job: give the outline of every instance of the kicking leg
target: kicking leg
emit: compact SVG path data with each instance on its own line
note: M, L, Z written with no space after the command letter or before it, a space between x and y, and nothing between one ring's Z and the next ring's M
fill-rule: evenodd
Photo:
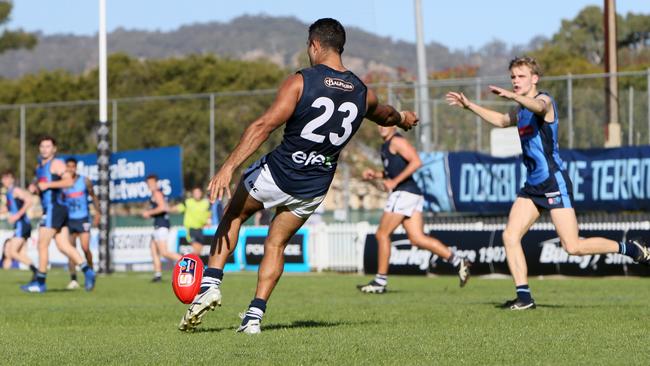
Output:
M220 222L212 242L208 267L204 273L199 292L183 317L179 325L179 331L191 331L201 323L201 319L206 312L221 304L221 298L220 285L223 278L223 269L229 256L236 247L241 225L256 212L263 209L263 204L250 196L241 180L236 191L228 205Z

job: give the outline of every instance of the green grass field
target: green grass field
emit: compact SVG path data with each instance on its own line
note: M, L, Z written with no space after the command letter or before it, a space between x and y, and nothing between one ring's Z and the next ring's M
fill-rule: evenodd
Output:
M511 280L473 278L465 289L459 289L455 277L390 277L390 292L381 296L358 293L354 285L367 281L369 277L333 274L285 275L269 303L260 336L235 334L239 313L245 309L253 294L256 278L254 274L226 274L223 286L223 306L205 316L201 327L195 333L181 333L176 327L186 307L176 300L168 283L149 284L149 274L117 274L99 279L95 292L64 291L68 275L61 271L52 271L48 280L49 293L45 294L23 294L17 287L28 278L27 272L3 271L0 276L0 364L203 364L222 365L245 364L324 364L337 365L376 364L425 365L442 364L519 365L530 364L553 365L579 364L590 365L650 365L650 311L650 279L629 278L532 280L531 284L539 309L526 312L512 312L494 308L498 303L513 296Z

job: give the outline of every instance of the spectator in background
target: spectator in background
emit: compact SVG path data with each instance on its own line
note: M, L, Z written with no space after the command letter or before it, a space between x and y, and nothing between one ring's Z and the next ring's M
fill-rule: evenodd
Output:
M184 213L183 225L186 231L186 236L187 242L191 244L194 253L200 255L203 244L205 241L202 229L210 223L211 209L209 200L203 196L203 192L201 186L195 186L191 192L191 196L185 199L182 203L177 205L174 209L175 212Z

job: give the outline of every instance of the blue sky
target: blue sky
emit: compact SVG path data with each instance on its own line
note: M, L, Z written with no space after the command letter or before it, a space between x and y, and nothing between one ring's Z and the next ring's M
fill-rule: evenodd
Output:
M118 28L170 31L182 25L200 22L218 21L225 22L244 14L259 14L293 16L307 23L322 17L333 17L338 19L346 26L356 26L371 32L396 39L411 41L415 40L415 32L413 2L409 0L330 0L322 1L290 0L107 0L107 22L109 31ZM494 39L499 39L509 44L524 44L536 35L551 36L559 27L562 19L572 18L586 5L602 5L603 0L550 0L535 2L520 0L422 0L426 42L436 41L455 49L477 48ZM9 28L19 27L31 31L41 31L46 34L67 33L91 35L95 33L98 25L98 0L14 0L14 9ZM650 13L650 0L618 0L617 12Z

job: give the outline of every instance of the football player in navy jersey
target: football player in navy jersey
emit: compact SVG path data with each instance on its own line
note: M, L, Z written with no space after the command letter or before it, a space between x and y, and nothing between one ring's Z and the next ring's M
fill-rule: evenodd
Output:
M242 318L238 331L250 334L258 333L267 302L283 271L285 247L288 241L322 202L333 178L340 152L360 126L365 117L384 126L398 125L406 131L417 123L417 116L411 112L399 112L390 106L379 104L377 98L356 75L346 69L341 60L345 42L345 30L337 20L327 18L318 20L309 27L308 42L308 54L311 66L288 77L279 88L275 101L266 112L248 126L234 151L230 154L209 184L210 200L221 199L226 194L230 195L230 186L234 171L256 151L274 130L285 124L283 139L280 145L249 167L244 173L225 211L214 238L208 265L203 278L200 291L180 322L179 330L191 330L199 324L204 313L222 303L220 287L227 258L235 249L241 225L254 213L265 208L276 208L264 246L264 254L258 273L258 281L255 296Z
M68 228L68 213L62 190L72 186L74 182L70 175L66 170L63 160L56 158L57 145L55 139L49 136L43 136L39 142L39 157L36 172L35 182L29 185L29 190L40 195L43 214L38 233L38 242L39 264L36 279L21 287L23 291L34 293L41 293L46 291L46 274L49 261L48 252L50 241L54 238L58 249L69 258L72 263L80 267L85 276L85 288L88 292L94 288L96 277L94 271L83 259L74 247L70 244Z
M527 278L527 267L521 243L521 239L540 215L540 210L545 209L550 211L551 218L564 249L572 255L619 253L629 256L638 263L650 263L650 251L645 243L638 240L630 240L618 243L613 240L600 237L580 238L578 224L573 206L572 185L559 154L558 139L558 112L554 99L547 93L538 91L537 84L541 75L541 70L535 59L528 57L520 57L512 60L509 65L512 91L489 85L491 92L505 99L516 102L518 106L509 112L504 114L483 107L472 102L460 92L450 92L445 96L448 104L470 110L494 126L505 127L517 124L523 155L523 162L527 169L526 181L511 209L506 227L503 234L503 239L508 265L516 287L517 298L506 302L503 307L514 310L535 309L535 303L530 291Z
M421 191L412 176L422 164L417 152L411 143L396 131L395 127L378 126L379 132L384 142L381 148L381 157L384 168L382 172L367 168L363 173L363 180L383 179L384 189L390 193L375 235L378 243L378 267L376 277L367 284L356 286L359 290L365 293L383 293L387 292L389 263L391 247L390 235L401 224L404 228L409 240L414 246L430 251L439 256L455 267L458 272L461 288L467 283L470 274L469 270L470 262L454 253L441 241L424 233L424 222L422 213L424 198Z

